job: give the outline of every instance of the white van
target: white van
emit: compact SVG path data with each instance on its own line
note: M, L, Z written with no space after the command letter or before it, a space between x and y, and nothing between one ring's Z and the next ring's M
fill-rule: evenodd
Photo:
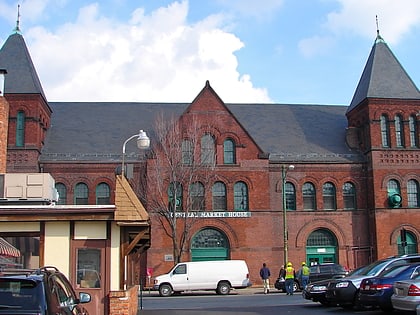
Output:
M229 294L231 288L239 289L240 288L245 288L251 285L249 278L249 271L246 262L242 260L225 260L221 261L212 261L190 262L185 262L177 264L169 273L158 276L154 279L154 284L153 289L159 291L160 296L169 296L174 293L179 293L184 291L205 290L216 290L217 293L223 295Z

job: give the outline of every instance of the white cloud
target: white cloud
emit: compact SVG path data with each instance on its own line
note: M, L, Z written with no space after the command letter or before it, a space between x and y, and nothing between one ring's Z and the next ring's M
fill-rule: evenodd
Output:
M211 16L193 25L187 24L188 2L182 1L160 8L147 15L141 8L132 12L132 16L123 23L101 15L100 4L93 4L80 9L76 22L64 24L52 31L37 26L25 31L24 35L48 99L52 100L81 101L149 101L188 102L192 101L208 79L224 102L270 102L267 91L254 87L249 76L238 72L235 52L243 47L241 40L234 35L223 30L223 17L217 15Z
M398 1L392 0L337 0L341 6L338 11L332 12L328 15L326 26L332 31L337 33L350 32L369 38L374 38L376 29L376 22L375 17L378 16L380 33L388 43L397 43L412 27L420 25L420 1L416 0L402 0Z

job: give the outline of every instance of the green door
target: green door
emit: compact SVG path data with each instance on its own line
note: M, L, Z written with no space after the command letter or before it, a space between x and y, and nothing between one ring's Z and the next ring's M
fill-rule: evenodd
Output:
M194 261L225 260L229 259L229 243L225 234L215 229L208 228L200 230L198 233L196 233L192 239L191 252L191 260Z
M310 265L324 263L338 263L337 254L337 240L334 234L330 231L326 229L318 229L311 233L307 241L306 251L306 255L307 261Z

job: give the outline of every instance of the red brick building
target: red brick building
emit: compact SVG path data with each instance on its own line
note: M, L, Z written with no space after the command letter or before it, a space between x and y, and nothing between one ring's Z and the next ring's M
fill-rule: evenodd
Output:
M142 128L150 135L152 148L141 152L130 142L125 153L125 173L132 187L144 204L151 218L151 246L140 262L145 276L147 267L155 275L167 271L174 262L173 242L166 232L172 230L159 212L156 201L161 194L161 209L169 210L166 215L175 217L178 236L188 224L181 260L232 259L245 259L250 268L252 282L259 283L258 269L265 261L275 274L286 259L297 265L301 262L335 262L353 268L385 256L417 252L420 235L420 159L419 132L420 92L378 33L351 102L348 106L283 104L225 104L208 82L190 104L171 103L85 102L47 102L21 33L13 33L0 50L0 68L7 71L4 93L10 105L9 113L2 113L0 117L8 121L7 172L47 172L54 176L63 204L81 204L114 203L115 174L121 172L122 148L125 140ZM190 179L169 177L168 164L157 165L164 151L158 140L159 133L155 123L160 116L169 121L173 118L182 131L179 152L184 168L191 168L192 160L209 164ZM187 131L193 124L200 133L195 142ZM402 229L407 243L400 241ZM158 186L157 178L167 185Z

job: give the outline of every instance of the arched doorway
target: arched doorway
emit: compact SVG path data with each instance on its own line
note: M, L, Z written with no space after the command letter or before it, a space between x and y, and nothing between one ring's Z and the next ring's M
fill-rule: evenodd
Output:
M307 241L306 250L307 260L310 264L331 263L338 263L337 246L337 239L335 235L331 231L327 229L317 229L310 234Z
M206 228L201 230L194 235L192 239L191 246L191 260L194 261L224 260L228 260L230 255L229 250L230 246L227 238L225 234L218 230L210 228Z

